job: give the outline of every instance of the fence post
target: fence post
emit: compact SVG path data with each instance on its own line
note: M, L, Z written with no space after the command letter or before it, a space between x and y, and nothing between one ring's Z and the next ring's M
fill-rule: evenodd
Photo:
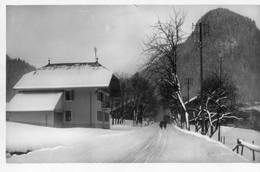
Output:
M242 146L241 151L241 155L243 155L243 152L244 146Z
M239 154L239 148L240 144L239 143L239 139L237 139L237 154Z
M223 136L223 144L225 144L225 136Z
M211 126L210 130L210 134L212 137L213 133L213 126Z
M256 151L252 150L253 157L253 161L255 161L255 152ZM254 140L253 139L252 144L254 144Z
M220 142L222 142L222 135L220 138Z
M218 131L218 141L220 141L220 135L221 137L220 130L220 122L219 124L218 128L219 126Z

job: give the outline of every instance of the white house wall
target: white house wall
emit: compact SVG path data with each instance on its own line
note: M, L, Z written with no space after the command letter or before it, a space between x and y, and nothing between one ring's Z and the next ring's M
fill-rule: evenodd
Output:
M64 119L66 118L63 118L63 123L64 127L77 127L75 126L84 127L90 127L90 105L89 100L90 98L88 89L74 89L74 100L72 101L68 101L64 100L64 111L67 110L72 110L72 116L71 121L67 122Z
M94 126L92 127L99 128L104 128L109 129L110 127L110 123L108 122L98 121L97 118L97 111L102 111L102 102L97 100L97 95L94 91L92 94L94 93L94 94L93 98L94 96L93 102L96 102L93 105L94 113L95 117L94 118Z
M7 112L6 120L9 121L23 123L37 125L41 126L45 126L54 127L54 121L53 112L43 111L39 111L33 112L35 111L31 111L29 112Z
M64 111L67 110L72 110L72 120L68 122L64 120L64 115L63 118L63 127L84 127L103 128L110 128L109 126L109 122L104 123L101 121L97 121L97 111L102 111L101 106L101 102L97 100L97 96L96 92L97 88L77 88L79 89L74 89L74 100L72 101L68 101L64 100Z

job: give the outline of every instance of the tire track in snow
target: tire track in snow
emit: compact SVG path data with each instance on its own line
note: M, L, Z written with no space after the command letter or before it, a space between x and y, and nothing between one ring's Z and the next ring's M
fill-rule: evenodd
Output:
M144 162L157 162L157 161L161 156L163 152L164 148L166 144L166 131L164 130L158 130L154 136L154 137L150 139L138 150L134 152L129 156L127 158L123 159L123 162L131 162L135 163Z
M154 154L155 154L156 148L161 139L161 135L162 135L161 133L157 133L156 135L157 136L153 138L145 147L141 148L141 149L132 162L145 162L149 161Z
M157 160L159 160L163 152L164 148L166 144L166 132L165 130L161 130L163 131L159 132L160 137L158 139L155 146L149 155L147 155L145 162L157 162Z

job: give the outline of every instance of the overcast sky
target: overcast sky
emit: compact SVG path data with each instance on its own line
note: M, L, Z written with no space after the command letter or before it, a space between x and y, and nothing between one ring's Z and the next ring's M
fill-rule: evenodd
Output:
M151 26L155 24L157 20L157 15L163 22L173 14L173 7L177 10L181 10L188 13L183 27L184 32L191 33L192 27L192 23L196 23L199 18L207 12L220 6L205 6L200 5L192 6L162 6L108 5L100 5L96 6L92 5L85 5L83 6L7 6L6 13L7 25L6 46L8 55L13 58L21 58L38 68L47 64L48 58L54 63L69 62L85 62L94 61L94 47L97 47L99 62L108 68L116 72L134 73L143 62L142 58L139 57L142 50L142 42L150 35L152 30ZM238 6L221 6L244 16L248 16L255 21L258 28L260 28L260 6L250 6L240 5Z

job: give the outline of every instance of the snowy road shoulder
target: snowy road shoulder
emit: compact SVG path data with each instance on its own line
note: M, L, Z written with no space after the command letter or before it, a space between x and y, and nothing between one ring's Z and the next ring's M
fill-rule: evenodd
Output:
M192 131L183 130L175 126L172 126L171 129L167 130L167 134L172 136L167 138L170 139L167 141L168 147L166 151L166 154L162 160L163 162L167 162L171 160L175 162L209 162L213 163L218 162L248 162L248 160L241 156L233 152L221 143L215 141L211 139L207 136L201 135L200 133L196 133Z

